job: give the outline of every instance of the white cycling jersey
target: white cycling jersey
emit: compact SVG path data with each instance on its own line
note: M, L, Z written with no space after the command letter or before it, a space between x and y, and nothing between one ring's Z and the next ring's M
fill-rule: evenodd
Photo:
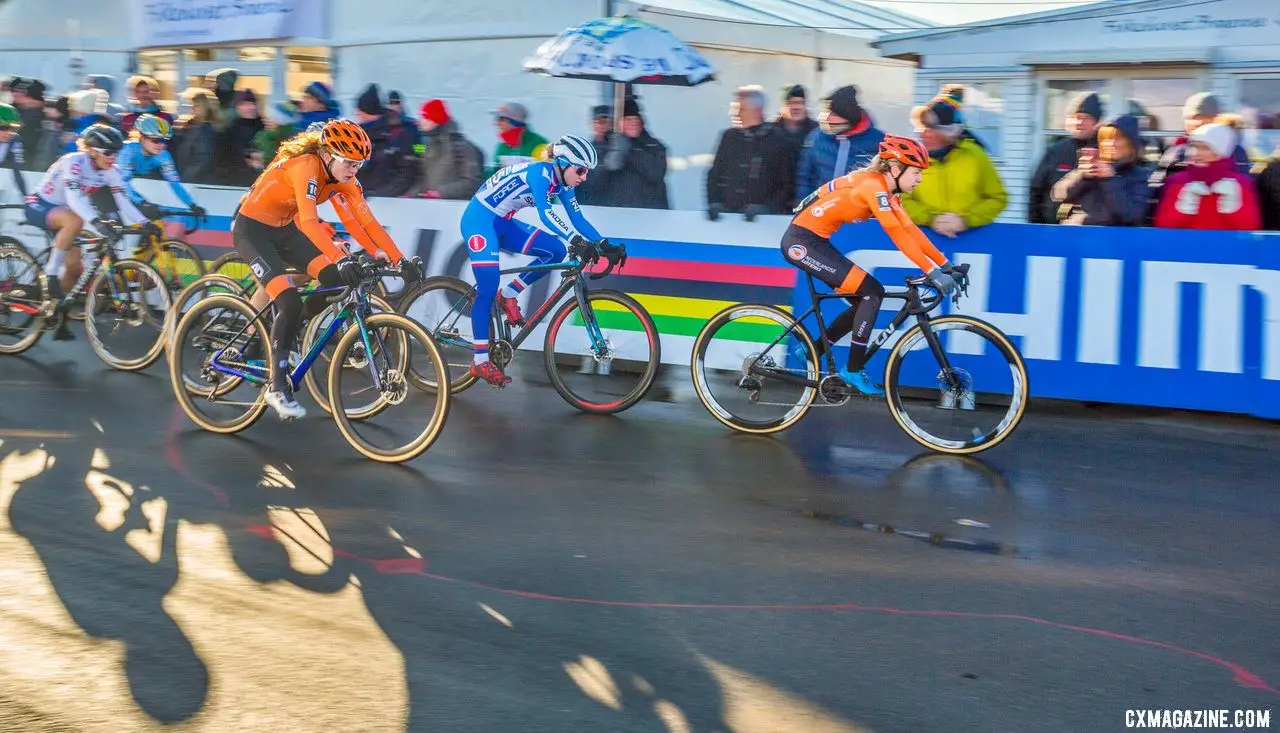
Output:
M36 192L29 195L28 200L34 204L37 197L50 205L70 207L88 226L102 215L90 198L93 193L105 187L109 188L124 224L133 225L147 223L146 219L126 195L122 174L114 165L106 170L97 169L86 152L74 152L62 156L48 170L42 179Z

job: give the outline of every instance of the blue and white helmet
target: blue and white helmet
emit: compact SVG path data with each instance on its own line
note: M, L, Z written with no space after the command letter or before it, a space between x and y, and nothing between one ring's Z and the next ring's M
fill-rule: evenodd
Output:
M172 129L167 120L156 115L150 114L143 114L137 118L135 125L135 129L144 137L168 140L172 137Z
M590 142L583 138L575 135L564 135L553 144L553 156L558 163L594 169L599 164L595 148Z

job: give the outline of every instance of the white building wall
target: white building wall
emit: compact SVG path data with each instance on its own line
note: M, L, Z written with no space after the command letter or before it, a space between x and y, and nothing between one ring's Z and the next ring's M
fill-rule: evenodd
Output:
M71 87L80 88L85 73L115 75L121 88L130 72L130 31L126 0L9 0L0 4L0 74L40 78L49 86L49 95L65 93ZM83 61L82 71L73 72L71 49L78 49ZM119 102L121 94L117 92L115 101ZM67 22L75 19L79 24Z

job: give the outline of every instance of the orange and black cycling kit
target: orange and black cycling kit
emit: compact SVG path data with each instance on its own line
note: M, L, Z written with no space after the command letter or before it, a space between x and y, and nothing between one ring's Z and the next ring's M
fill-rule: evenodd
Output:
M826 183L802 202L782 238L781 249L787 261L830 286L837 292L848 294L854 306L832 321L827 330L827 338L833 343L852 331L852 347L849 359L849 371L857 371L862 368L869 337L884 294L884 289L875 278L843 256L830 242L830 238L842 225L874 219L879 222L896 246L925 273L948 261L910 219L903 209L896 193L891 192L884 174L868 171L856 171Z
M323 281L334 278L320 278L320 272L348 255L333 240L332 229L320 220L317 207L330 200L347 230L367 252L382 251L393 264L403 259L403 255L373 215L357 182L339 183L332 178L318 154L304 154L287 160L273 162L242 198L232 226L233 244L249 263L251 269L273 299L294 286L285 270L289 266Z

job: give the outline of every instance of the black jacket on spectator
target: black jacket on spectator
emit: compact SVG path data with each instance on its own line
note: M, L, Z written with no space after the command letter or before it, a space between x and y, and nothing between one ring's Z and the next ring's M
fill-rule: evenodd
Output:
M605 206L610 204L608 197L609 189L610 171L603 165L599 165L595 170L591 171L586 180L579 184L575 189L575 197L579 204L585 206ZM598 161L604 161L609 148L609 140L618 133L610 132L604 143L598 142L593 136L591 140Z
M1147 210L1148 182L1154 168L1137 158L1133 161L1114 164L1114 175L1109 178L1086 178L1077 167L1065 176L1053 187L1053 200L1073 206L1063 223L1068 224L1115 226L1142 226L1146 219ZM1124 115L1107 124L1113 125L1130 140L1135 149L1141 154L1142 139L1137 118L1131 115Z
M221 133L215 146L216 153L215 164L217 171L217 182L223 185L245 187L252 185L259 173L249 165L247 157L253 149L252 141L255 135L265 127L260 118L246 118L237 116L233 122Z
M212 123L205 123L191 123L176 131L169 148L182 179L194 183L214 183L214 158L216 137Z
M788 204L794 194L796 170L796 158L785 134L772 124L765 123L749 129L729 128L723 132L711 167L707 177L707 201L709 207L719 206L724 212L740 212L750 205L762 206L765 212L779 214L790 213Z
M1264 229L1274 231L1280 231L1280 154L1271 159L1268 163L1259 173L1256 178L1260 206L1262 210L1263 224Z
M667 167L667 148L645 130L634 140L622 134L610 135L601 166L608 174L605 205L620 207L660 209L670 209L665 178Z
M45 115L43 106L36 108L22 108L18 110L21 125L18 136L22 143L23 149L27 151L25 166L25 170L46 170L48 166L38 167L41 163L38 152L42 150L41 143L45 135Z
M398 197L408 192L419 175L419 162L415 155L416 136L412 129L402 124L396 114L388 112L376 120L362 125L371 140L373 147L372 157L356 175L367 196Z
M1079 159L1079 151L1086 146L1096 146L1096 138L1084 141L1068 136L1057 141L1046 150L1030 181L1030 195L1028 217L1030 223L1058 224L1059 203L1053 200L1052 193L1054 186L1076 167Z
M795 131L788 129L786 122L780 115L773 120L773 124L782 132L794 149L796 155L799 155L810 132L820 125L815 119L807 116L804 122Z

